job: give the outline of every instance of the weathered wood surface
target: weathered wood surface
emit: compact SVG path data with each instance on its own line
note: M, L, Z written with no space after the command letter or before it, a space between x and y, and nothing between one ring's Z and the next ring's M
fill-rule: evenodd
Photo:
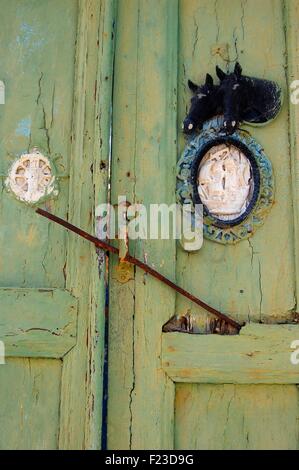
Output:
M39 446L38 434L51 436L45 442L45 447L76 448L100 448L101 433L102 371L105 293L105 264L103 260L98 263L94 247L36 215L33 210L19 203L4 190L4 179L9 166L17 155L35 146L54 159L59 180L60 192L58 198L43 205L46 209L81 226L90 232L95 232L95 205L106 200L109 150L113 42L114 2L110 0L54 0L50 2L35 0L1 0L0 32L1 78L6 86L6 104L0 106L0 173L1 177L0 220L0 286L12 288L67 289L78 300L78 325L76 346L63 360L62 382L60 363L55 363L55 379L51 388L49 381L36 381L37 391L42 397L45 391L55 394L52 401L59 402L61 396L60 413L53 419L46 421L51 400L45 401L44 417L31 418L34 429L26 441L23 433L19 433L19 446ZM61 309L64 301L61 297L61 305L49 320L50 308L46 306L45 326L42 322L42 311L39 324L41 329L54 327L58 314L62 314L61 325L66 318ZM10 428L3 413L0 425L4 430L19 426L16 412ZM35 323L37 319L37 303L41 308L40 297L31 297ZM28 393L28 403L34 400L29 382L24 381L24 393ZM44 376L53 363L44 361L39 363ZM35 330L29 333L36 343L44 332ZM30 361L24 360L24 376L30 375ZM14 387L13 374L9 374L7 387ZM19 324L18 312L14 307L15 323ZM49 342L49 351L42 354L55 354ZM5 442L13 441L14 437L10 435ZM60 339L52 335L56 342Z
M171 437L173 418L173 389L161 370L161 353L164 368L172 380L210 382L217 384L203 385L176 384L175 425L175 445L179 448L263 448L296 448L298 444L298 396L296 385L256 385L260 383L298 383L298 371L290 362L290 343L298 336L297 329L286 326L277 331L260 329L262 336L251 326L246 326L239 337L195 336L174 333L161 335L162 324L173 315L193 315L201 328L205 329L208 315L178 295L175 303L170 292L137 270L134 280L120 285L114 277L118 261L113 259L110 263L111 275L110 303L108 444L110 448L152 448L173 444ZM215 64L230 71L237 59L243 67L244 73L278 81L287 96L288 74L295 58L287 59L288 40L295 57L297 45L292 35L296 29L293 2L226 0L212 2L208 0L180 0L177 18L173 0L157 2L156 8L147 0L118 1L113 120L112 164L112 202L116 203L118 194L126 195L129 202L175 202L175 174L172 155L182 152L185 142L181 132L177 131L179 151L174 144L176 107L170 107L167 93L174 92L178 97L178 129L188 109L190 96L186 80L203 81L207 71L215 76ZM263 146L273 165L276 183L275 204L265 223L250 240L226 247L205 240L199 253L189 254L165 241L131 243L131 251L177 281L181 285L218 309L240 320L273 323L292 319L296 308L295 254L293 212L297 210L291 198L298 190L290 184L297 181L290 173L290 134L293 166L296 167L294 126L290 133L288 118L290 111L287 98L279 117L265 128L246 128ZM226 380L250 385L216 385ZM264 414L253 407L259 399L263 405ZM292 10L287 24L285 4ZM286 414L280 428L280 415L287 406ZM289 422L293 435L288 437L287 428ZM176 82L176 58L180 74ZM230 426L224 430L223 423L227 418ZM230 413L230 406L236 406L236 414ZM232 401L232 390L239 397ZM297 127L297 117L293 114L293 121ZM249 417L245 415L247 400ZM272 427L266 436L268 426Z
M295 305L294 296L294 284L293 248L290 176L287 166L282 167L282 158L289 159L285 151L288 147L288 97L282 113L270 127L257 129L248 128L263 144L273 164L277 185L275 206L264 226L247 242L224 249L207 241L198 255L188 255L178 251L177 279L196 293L225 311L245 320L249 318L269 322L290 318ZM179 88L180 122L184 116L188 101L188 93L185 88L187 78L203 80L206 71L212 72L216 63L225 68L237 58L248 73L275 79L282 83L287 97L289 93L285 70L287 56L286 40L289 44L288 71L295 80L298 60L297 22L298 14L296 2L287 2L289 14L285 39L285 13L282 2L205 2L186 1L181 1L180 20L180 54L181 62ZM298 394L295 386L182 385L177 383L176 405L175 448L203 449L218 448L298 448ZM163 339L163 358L166 344L178 349L167 355L178 355L180 372L172 371L170 375L180 380L192 381L188 375L197 374L199 382L210 381L215 383L234 378L237 382L254 380L248 374L248 364L265 367L274 353L277 370L262 370L260 374L268 379L282 382L286 379L297 382L299 374L289 361L291 340L297 337L278 329L280 340L271 329L272 340L264 342L260 337L242 336L249 332L247 326L236 339L238 346L236 351L234 339L209 336L194 337L180 334L166 334ZM296 130L298 126L298 110L293 107L290 112L292 126L291 130L292 162L295 201L298 188L296 153ZM197 310L183 299L178 299L177 314L194 313L204 326L204 312ZM254 351L253 357L240 355L239 347L243 353ZM280 358L290 369L282 372ZM260 351L257 355L252 345L260 343ZM257 38L262 47L252 47ZM298 204L294 202L294 212L298 211ZM185 356L185 360L178 354L179 349ZM200 343L201 347L188 346ZM181 138L181 148L185 145ZM271 350L264 349L267 344ZM208 20L210 27L205 27Z
M182 121L189 106L190 92L187 86L187 78L191 79L197 83L204 80L206 72L211 73L216 80L215 67L216 63L225 70L232 70L236 59L240 62L245 74L278 81L285 95L283 108L276 120L264 127L255 128L243 125L262 145L273 165L275 182L275 203L263 226L247 241L243 241L233 246L224 246L205 240L202 248L198 253L188 254L180 249L177 253L177 281L184 287L189 289L208 303L239 320L263 321L271 324L292 317L295 303L293 217L289 143L287 63L287 50L285 32L285 22L283 4L280 0L266 0L262 2L258 0L223 0L215 2L208 0L181 0L179 22L179 46L178 123ZM182 315L189 311L200 320L204 330L206 313L178 296L176 313ZM181 152L186 142L180 132L179 147ZM291 22L294 28L297 21L293 15Z
M298 388L293 385L211 385L177 384L176 389L175 449L189 449L220 450L224 449L243 450L261 450L266 449L278 450L282 449L299 450L299 430L298 426L299 412L299 397Z
M0 340L4 342L6 357L37 357L62 358L76 343L77 317L77 301L71 294L66 291L57 289L27 289L0 289Z
M70 163L69 221L91 233L95 233L96 225L94 216L96 204L107 201L107 180L109 160L110 117L111 103L113 43L114 2L110 0L80 0L78 25L72 136L72 143ZM77 345L65 358L63 366L59 447L65 449L99 449L101 444L102 390L102 375L105 313L105 258L102 253L97 258L94 246L73 234L69 238L66 271L66 286L79 300L78 330Z
M299 367L291 364L291 344L294 340L299 339L299 326L285 325L248 325L241 330L240 335L232 336L206 335L191 335L179 333L163 333L162 354L162 364L169 376L176 382L216 383L255 384L299 384Z
M22 153L27 153L30 148L36 146L53 160L59 177L60 194L58 198L47 203L47 208L62 217L67 216L67 204L73 89L74 61L74 49L76 37L77 9L77 1L72 0L44 2L33 0L22 1L16 0L1 0L0 34L1 78L6 84L6 103L0 107L0 224L1 228L0 239L1 256L0 261L0 287L65 287L64 267L66 260L66 234L52 225L47 224L33 213L32 209L17 201L4 188L4 182L11 164Z
M5 450L34 449L58 449L58 430L60 399L61 369L61 361L53 359L8 358L6 364L0 366L0 398L1 402L0 413L0 424L1 428L0 439L0 448Z
M141 202L148 207L149 203L173 203L175 199L176 127L177 17L177 0L162 0L154 4L151 0L118 1L118 18L114 80L114 96L112 158L112 204L117 203L117 195L126 195L130 203ZM110 305L108 444L110 449L165 449L173 447L174 385L161 368L160 358L162 326L173 313L175 296L171 290L137 269L133 280L121 285L113 277L119 261L111 259L111 276ZM131 244L130 251L174 280L175 262L175 240L143 240Z
M68 289L79 301L77 346L64 358L62 381L60 360L14 359L0 368L2 408L0 426L7 431L0 441L1 447L68 448L99 448L101 412L101 371L104 324L104 262L97 263L93 247L43 220L5 193L3 183L8 167L16 155L35 145L54 156L60 180L60 194L57 200L46 204L46 208L89 231L94 231L94 205L106 200L109 149L113 43L114 2L107 0L54 0L50 2L2 0L3 15L0 20L2 79L6 85L6 104L0 107L1 233L0 286L5 287ZM153 9L153 0L118 1L118 23L114 83L112 203L118 194L126 194L130 202L154 202L173 203L175 199L176 119L177 90L179 102L178 124L183 119L190 98L185 89L187 78L200 79L218 63L224 68L238 58L247 73L276 80L287 90L287 73L296 78L296 2L264 1L225 0L213 2L206 0L180 0L179 9L176 0L160 0ZM263 145L273 164L277 183L275 205L263 228L259 229L251 240L232 247L221 247L207 240L199 253L190 255L177 250L177 282L221 310L238 318L273 322L291 317L295 308L294 215L296 236L297 179L296 146L297 112L286 103L279 117L269 127L250 130ZM174 384L161 367L161 327L174 313L183 314L190 310L205 322L205 313L174 294L137 270L133 281L121 286L113 279L111 288L109 438L110 448L167 448L173 446L174 404ZM222 398L217 395L218 385L203 385L211 390L204 397L202 385L178 385L176 408L176 445L180 447L196 445L209 449L224 429L217 417L230 422L219 447L245 446L258 448L264 445L294 448L298 442L298 422L296 426L298 398L295 386L251 386L240 399L244 409L251 395L251 431L247 433L242 412L230 394L246 389L229 388ZM176 250L174 241L143 241L131 245L133 253L175 279ZM190 416L177 399L181 390L181 403L204 403ZM277 345L282 359L287 358L280 339L274 338L270 345L275 357ZM207 337L203 339L215 343L234 340L242 342L245 330L238 338ZM270 359L262 345L268 340L249 336L246 341L259 343L262 357ZM202 422L209 436L206 441L202 433L195 443L196 433ZM264 413L253 411L255 400L264 402ZM258 359L254 356L238 359L236 366ZM193 387L190 402L185 397L185 387ZM289 143L292 153L292 179L290 175ZM16 391L13 403L8 401L12 390ZM188 335L183 341L202 340ZM117 262L111 262L111 280ZM271 427L270 439L266 433L266 424ZM179 64L179 82L177 87L177 60ZM291 129L288 124L288 110L291 118ZM285 430L290 422L291 434ZM59 391L63 399L59 407ZM184 143L180 137L180 151Z
M286 63L288 93L285 99L288 99L289 111L290 146L292 185L293 211L294 222L295 268L295 275L296 297L298 300L299 290L299 149L298 145L299 127L299 104L292 103L290 94L293 90L291 86L294 80L298 80L299 74L299 2L295 0L286 0L284 11L285 31L287 46L287 65Z
M4 326L28 329L38 326L51 331L56 325L60 328L66 327L65 336L61 338L42 331L33 330L16 337L20 355L61 356L74 344L74 338L68 339L66 313L63 309L70 301L68 295L61 292L65 287L66 240L68 234L53 225L48 224L34 213L32 209L17 201L4 189L4 182L9 167L17 156L35 146L54 159L59 181L60 193L57 199L46 203L46 208L63 217L67 217L68 205L69 158L71 146L70 136L71 132L74 65L77 18L78 14L77 1L1 0L0 33L1 80L6 84L6 104L0 106L0 272L0 287L16 289L15 293L11 292L11 306L7 304L8 296L1 296L0 315ZM53 359L14 359L8 359L7 365L0 365L0 394L1 398L0 421L1 430L0 447L5 449L14 448L41 448L54 449L58 447L60 390L61 384L61 361ZM51 293L37 293L34 289L54 289L53 299L59 302L55 313L50 305ZM19 288L33 289L23 304L17 299ZM7 339L7 349L10 354L13 336ZM46 298L44 306L41 300ZM65 349L65 340L69 345Z

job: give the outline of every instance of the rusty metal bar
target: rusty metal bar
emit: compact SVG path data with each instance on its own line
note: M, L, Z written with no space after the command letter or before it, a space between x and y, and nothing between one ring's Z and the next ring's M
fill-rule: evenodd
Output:
M206 310L207 311L239 330L244 326L240 324L226 315L215 309L187 291L179 286L145 263L134 257L128 254L125 259L125 260L141 269L163 283L167 285L180 294ZM92 243L97 247L114 254L119 254L119 249L93 236L68 222L40 208L37 208L36 213L51 220L82 237Z

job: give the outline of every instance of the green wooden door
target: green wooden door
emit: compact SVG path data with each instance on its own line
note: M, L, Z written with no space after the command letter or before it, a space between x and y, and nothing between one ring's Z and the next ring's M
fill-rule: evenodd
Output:
M109 106L111 79L110 67L113 19L113 4L104 0L0 0L0 74L5 86L5 104L0 104L0 163L1 185L0 210L0 338L5 344L6 364L0 366L0 394L1 400L0 423L0 448L11 449L99 448L101 423L101 365L103 340L104 278L103 260L97 260L93 247L38 216L32 208L16 200L5 188L5 180L12 162L19 156L36 147L54 162L58 176L59 194L55 200L49 199L40 206L92 232L94 224L94 206L105 199L108 151ZM101 114L102 107L108 111Z
M162 325L175 314L182 315L189 313L204 328L209 322L208 315L137 269L132 280L122 285L116 280L117 260L111 261L108 438L108 448L139 449L167 448L214 449L299 449L299 395L298 391L299 369L290 362L291 342L299 338L298 327L294 324L298 293L298 163L297 134L299 127L297 108L289 102L289 85L298 75L298 2L294 0L220 0L213 2L206 0L119 0L118 7L114 83L112 163L112 202L116 203L118 194L125 195L131 203L175 203L176 161L185 145L180 126L188 108L190 96L186 86L187 80L202 81L206 72L214 74L215 65L231 69L238 59L245 73L278 81L285 92L285 101L279 118L264 128L246 128L262 145L273 163L276 185L275 204L264 225L250 239L231 246L225 246L205 240L200 252L187 254L172 240L140 240L130 244L132 252L210 304L246 324L238 336L192 335L180 333L162 333Z

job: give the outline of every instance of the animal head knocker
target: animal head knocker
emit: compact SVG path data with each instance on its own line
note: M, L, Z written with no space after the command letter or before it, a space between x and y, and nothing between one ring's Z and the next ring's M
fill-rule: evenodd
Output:
M282 91L278 84L272 81L242 75L242 69L238 61L235 65L234 72L226 75L217 65L216 70L217 75L220 80L219 96L222 100L224 119L224 126L228 134L232 134L238 127L240 122L245 122L251 124L260 125L265 124L275 118L281 108L282 102Z
M185 134L191 134L197 129L201 129L204 122L216 114L218 106L217 94L219 86L214 85L212 76L207 73L205 84L201 86L197 85L190 80L188 80L188 85L190 89L194 95L191 100L191 106L188 114L183 123L183 130Z
M216 73L219 79L220 79L219 96L222 102L222 109L224 116L224 127L227 134L232 134L238 128L240 120L240 113L243 108L246 101L246 97L247 91L246 84L241 82L242 70L240 64L236 63L233 73L226 74L216 65Z
M238 128L240 123L243 122L254 125L262 125L274 119L279 112L282 104L282 91L278 84L272 81L242 75L242 69L239 63L237 62L232 73L225 73L217 65L216 73L220 81L220 85L214 85L212 77L207 74L206 83L202 86L197 86L188 80L189 87L195 94L191 101L191 107L189 113L184 121L183 129L186 134L193 133L196 128L201 128L204 121L218 114L224 114L224 129L227 134L232 135Z
M240 128L241 124L264 125L277 116L282 104L282 91L276 82L243 75L240 64L236 63L232 72L226 74L217 65L216 72L219 82L214 84L212 76L207 74L204 84L198 86L189 80L188 84L193 94L189 112L183 123L183 129L186 134L191 134L177 166L177 187L176 194L183 211L187 209L190 214L195 244L186 242L187 237L183 234L181 241L183 249L187 251L197 251L202 245L202 236L213 241L224 244L235 244L252 236L257 228L261 226L274 201L274 180L271 162L265 154L263 148L248 131ZM198 204L202 209L199 229L198 225Z

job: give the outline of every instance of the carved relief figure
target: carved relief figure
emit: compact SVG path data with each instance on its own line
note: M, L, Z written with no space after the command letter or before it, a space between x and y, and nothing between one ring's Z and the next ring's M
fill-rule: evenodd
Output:
M232 220L244 213L250 202L253 190L253 180L251 174L251 167L249 162L245 155L235 146L222 144L211 148L204 157L199 167L198 178L198 191L201 201L207 208L211 214L223 220Z

